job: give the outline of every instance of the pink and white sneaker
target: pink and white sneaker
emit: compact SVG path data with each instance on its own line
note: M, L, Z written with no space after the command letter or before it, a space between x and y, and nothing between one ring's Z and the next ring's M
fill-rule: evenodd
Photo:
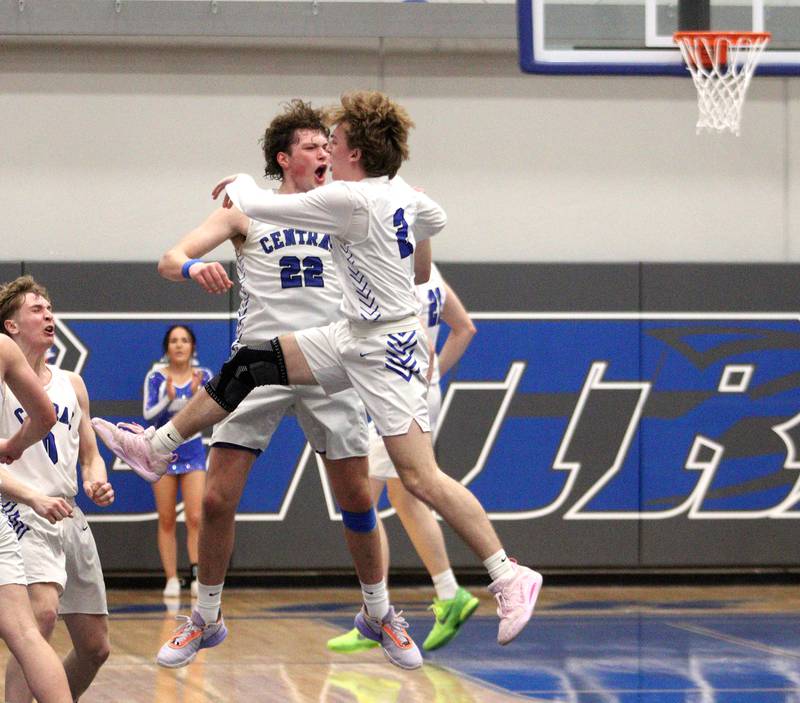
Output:
M544 579L541 574L525 566L514 564L514 572L509 576L497 579L488 586L488 590L493 594L498 604L497 611L500 621L497 640L500 645L506 645L518 636L530 619Z
M132 470L145 480L151 483L158 481L166 472L170 464L175 461L176 457L174 453L164 454L156 452L152 447L150 441L155 432L155 428L151 426L146 429L135 423L129 423L121 422L115 425L101 418L92 418L91 423L96 433L110 450L119 458L126 462Z

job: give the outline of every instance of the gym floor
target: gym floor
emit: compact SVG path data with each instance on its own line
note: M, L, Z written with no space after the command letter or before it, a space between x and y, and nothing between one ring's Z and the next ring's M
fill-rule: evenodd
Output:
M227 589L224 595L224 613L230 632L225 644L201 652L193 664L180 670L166 670L154 664L154 655L176 626L175 613L188 614L189 599L165 603L158 590L109 590L110 626L113 653L81 703L243 702L294 703L498 703L523 700L574 703L678 703L800 702L800 589L791 584L619 586L548 586L547 581L532 621L519 638L506 647L497 646L494 602L480 586L470 589L482 599L478 611L449 645L427 655L424 668L407 673L389 664L378 649L351 655L330 653L325 640L350 628L359 603L357 589L330 588ZM430 588L392 588L393 604L403 611L419 644L431 625ZM60 654L68 650L66 630L60 623L53 642Z

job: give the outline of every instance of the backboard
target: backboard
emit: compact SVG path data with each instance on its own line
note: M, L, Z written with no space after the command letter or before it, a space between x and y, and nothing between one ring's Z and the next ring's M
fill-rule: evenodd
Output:
M524 71L535 73L588 74L642 74L687 75L686 67L671 36L678 30L678 0L518 0L518 27L521 66ZM710 0L710 30L765 31L772 33L772 41L761 58L757 73L763 75L800 75L800 0Z

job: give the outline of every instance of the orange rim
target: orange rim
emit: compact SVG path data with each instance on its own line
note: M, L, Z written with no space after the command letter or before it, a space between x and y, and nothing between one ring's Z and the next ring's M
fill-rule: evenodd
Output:
M765 40L771 40L771 32L755 32L733 31L678 31L673 34L673 39L676 43L685 39L702 38L714 39L721 38L726 38L733 41L740 39L750 39L754 41Z
M770 32L718 31L680 31L673 34L673 41L689 48L693 47L697 54L687 59L691 67L698 64L709 70L716 62L720 65L727 65L728 53L729 48L740 45L743 39L744 47L738 48L756 49L761 43L766 44L771 38Z

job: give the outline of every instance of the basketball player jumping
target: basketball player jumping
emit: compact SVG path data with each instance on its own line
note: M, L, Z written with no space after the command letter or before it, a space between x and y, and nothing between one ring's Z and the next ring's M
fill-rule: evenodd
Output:
M430 238L443 228L447 217L441 208L395 175L408 155L407 136L413 123L404 109L379 92L359 92L343 95L340 106L332 110L331 163L334 182L303 194L282 195L260 189L249 176L228 177L212 191L215 197L225 192L224 207L235 207L247 216L282 227L311 229L331 234L334 263L345 291L340 322L287 334L238 349L215 376L172 421L157 431L129 431L98 419L93 425L107 444L143 476L156 477L163 473L173 450L188 436L233 412L256 385L320 384L329 394L354 387L369 412L405 487L416 497L433 507L483 562L492 580L489 589L497 598L500 623L497 642L505 645L516 637L530 618L543 581L540 574L508 558L481 504L469 490L439 470L432 450L427 402L428 347L417 316L419 309L413 279L430 266ZM364 636L380 642L385 636L387 622L362 609L355 625ZM371 506L357 520L374 529L375 517ZM377 593L386 586L381 578Z
M227 632L220 613L221 595L234 541L236 509L255 458L265 449L284 414L294 411L309 442L322 458L335 497L341 509L346 537L371 615L386 620L393 636L387 638L386 654L392 662L407 669L421 665L421 659L401 617L392 610L387 597L373 603L371 593L382 576L379 539L372 523L362 518L369 512L372 500L367 472L368 436L364 406L353 389L329 397L321 387L286 385L258 387L226 418L216 426L212 437L199 540L198 607L158 654L157 660L162 666L177 667L190 663L200 648L213 646L223 640ZM222 264L196 260L229 239L235 248L242 297L233 351L286 331L327 324L339 318L342 292L331 262L332 238L309 225L288 230L252 219L236 209L219 209L163 256L158 268L162 275L177 282L189 277L209 292L225 292L232 285ZM319 111L296 99L268 125L263 141L266 176L280 180L279 194L305 193L324 183L328 167L328 132Z

